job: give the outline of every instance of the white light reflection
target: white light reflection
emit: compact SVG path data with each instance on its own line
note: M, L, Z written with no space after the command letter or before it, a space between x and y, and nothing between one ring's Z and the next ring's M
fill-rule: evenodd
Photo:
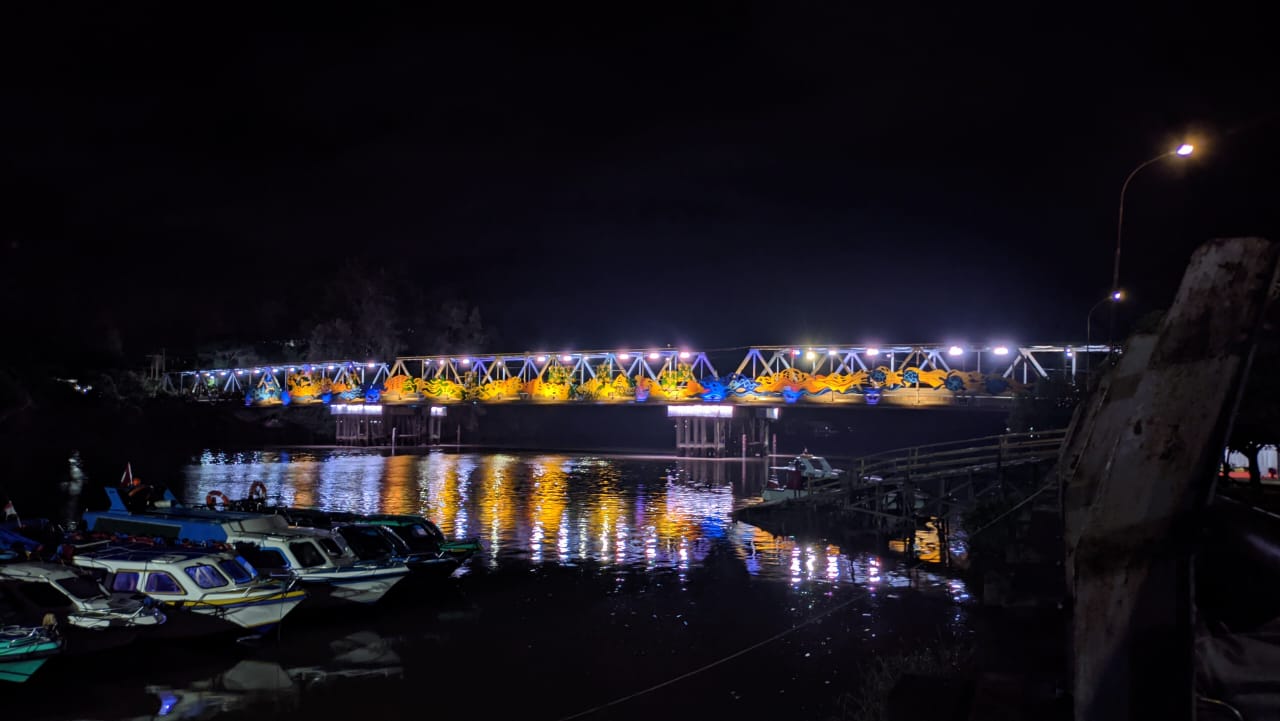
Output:
M558 560L562 563L566 563L570 561L569 550L569 517L567 509L561 514L560 523L557 532L557 544Z

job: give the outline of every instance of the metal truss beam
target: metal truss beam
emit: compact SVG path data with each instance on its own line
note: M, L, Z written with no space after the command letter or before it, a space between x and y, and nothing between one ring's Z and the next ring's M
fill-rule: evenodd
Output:
M351 394L392 393L392 403L406 393L419 397L430 382L452 388L444 402L474 397L485 400L525 398L529 383L569 383L572 387L555 398L616 400L633 396L640 403L652 389L661 386L663 402L673 401L686 386L700 389L699 401L767 402L780 391L760 391L760 384L791 389L784 396L792 403L795 395L846 399L852 392L871 398L882 389L895 390L906 386L938 388L944 378L961 377L946 387L962 394L979 385L981 377L1005 380L1004 388L1054 377L1075 380L1080 354L1107 354L1116 350L1105 345L1049 344L1019 346L929 343L923 344L760 346L710 352L677 348L405 356L388 362L335 360L172 372L162 375L161 391L201 399L242 396L249 404L292 390L305 399L329 394L315 389L343 389L343 401L358 400ZM722 378L712 361L712 355L725 361L736 355L741 359L733 373ZM486 396L477 389L502 383L505 390ZM800 390L797 378L810 385ZM599 393L605 386L612 389L602 397ZM744 385L744 379L755 379L758 383ZM392 378L408 380L387 384Z

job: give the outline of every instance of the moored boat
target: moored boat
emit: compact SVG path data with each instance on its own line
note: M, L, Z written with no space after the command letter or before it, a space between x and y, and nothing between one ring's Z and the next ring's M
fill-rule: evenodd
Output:
M388 527L369 524L353 523L336 526L335 533L343 538L360 558L369 561L394 562L406 564L416 578L422 579L439 578L451 575L462 564L457 558L445 554L436 548L425 551L415 551Z
M220 622L226 629L241 628L260 634L270 630L306 599L308 593L284 581L260 577L255 569L240 559L230 555L199 550L145 548L117 545L77 554L72 558L76 566L101 571L106 587L115 592L135 592L144 594L162 604L172 620L183 614Z
M32 624L54 620L59 626L61 635L67 639L67 651L77 653L92 652L121 646L135 640L139 632L155 628L166 622L166 617L155 605L137 594L112 593L85 571L61 565L41 563L0 563L0 621Z
M773 473L762 491L761 496L764 501L771 501L802 497L809 494L815 484L826 484L839 479L842 470L834 469L824 457L810 454L806 452L795 457L788 465L770 468Z
M61 652L64 642L51 627L33 626L0 626L0 681L19 683L26 682L52 657Z
M482 548L478 538L470 538L449 540L437 525L425 517L411 514L366 514L295 507L255 505L264 512L273 512L285 518L290 527L331 529L346 525L356 524L385 526L398 536L414 553L430 553L438 551L463 563ZM243 508L245 502L236 502L232 507Z
M247 533L230 533L227 541L258 570L272 574L290 574L308 588L328 586L326 598L335 601L365 604L377 602L410 573L410 567L394 557L362 559L352 550L343 537L333 532L316 529L289 529L279 532Z
M340 537L325 531L291 528L280 515L183 506L169 493L152 508L129 510L115 489L105 489L111 504L106 511L86 511L85 524L94 532L122 532L177 541L226 544L233 547L262 571L290 575L308 586L327 585L326 598L359 603L372 603L381 599L411 569L394 556L366 557L353 552Z

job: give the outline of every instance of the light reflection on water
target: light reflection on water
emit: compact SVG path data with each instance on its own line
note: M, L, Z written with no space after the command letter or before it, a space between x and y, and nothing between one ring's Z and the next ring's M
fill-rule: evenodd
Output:
M199 504L211 490L221 490L233 498L246 497L253 482L265 483L269 495L282 504L354 511L422 514L432 519L452 538L478 537L485 549L479 560L493 569L507 562L574 564L587 561L621 570L676 570L681 578L717 545L731 549L752 576L793 584L853 584L872 590L910 586L937 589L958 600L967 597L962 583L921 570L903 571L904 564L867 553L846 554L836 545L800 543L733 520L730 514L757 495L767 469L762 464L704 460L488 453L384 455L357 451L267 451L228 454L209 451L184 469L186 501Z

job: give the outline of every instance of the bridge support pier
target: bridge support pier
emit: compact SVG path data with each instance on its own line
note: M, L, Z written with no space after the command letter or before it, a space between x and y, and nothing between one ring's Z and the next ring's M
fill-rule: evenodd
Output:
M362 412L344 412L334 414L336 442L341 445L374 446L391 444L394 437L397 445L407 446L416 445L425 445L439 441L443 417L432 412L428 409L415 406L372 406L366 407L354 406Z
M725 455L730 427L730 418L678 417L675 421L677 455L699 457L719 457Z

